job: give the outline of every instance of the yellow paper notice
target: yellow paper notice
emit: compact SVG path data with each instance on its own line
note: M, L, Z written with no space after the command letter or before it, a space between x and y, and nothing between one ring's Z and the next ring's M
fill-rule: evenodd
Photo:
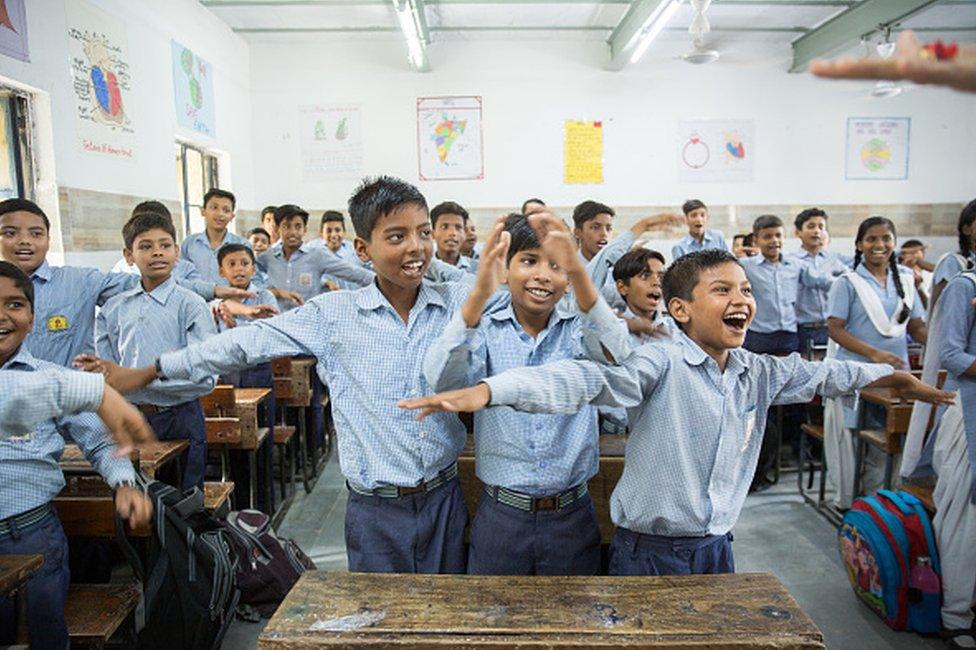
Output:
M588 121L566 120L564 124L564 183L569 184L598 184L603 182L603 138L602 121Z

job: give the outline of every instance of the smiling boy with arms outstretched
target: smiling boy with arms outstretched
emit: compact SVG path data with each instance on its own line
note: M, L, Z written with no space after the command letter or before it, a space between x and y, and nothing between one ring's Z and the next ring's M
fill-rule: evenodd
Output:
M439 411L474 411L489 405L507 405L530 412L572 413L588 403L628 407L631 429L622 476L611 497L611 518L617 527L611 546L610 573L620 575L715 573L735 571L730 532L743 505L758 456L768 407L774 405L809 401L815 393L834 397L870 385L897 388L903 396L942 403L951 401L952 395L926 386L907 373L894 372L889 365L833 361L807 362L795 354L785 358L753 354L740 348L755 313L755 301L743 269L729 252L708 249L683 256L668 268L662 284L668 309L678 327L671 340L642 346L618 366L606 366L587 361L560 361L540 367L509 370L470 388L401 402L404 408L421 409L420 417Z

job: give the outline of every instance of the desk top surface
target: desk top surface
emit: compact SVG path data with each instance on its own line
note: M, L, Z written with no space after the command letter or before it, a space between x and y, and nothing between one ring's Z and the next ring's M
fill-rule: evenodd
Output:
M269 388L234 388L235 400L236 406L247 406L257 404L266 399L273 391Z
M520 645L549 644L586 647L637 643L644 646L675 647L756 646L782 648L823 648L821 633L779 581L772 574L743 574L667 577L610 577L472 576L334 573L314 571L305 573L280 606L260 637L259 648L270 648L365 644L455 647L482 644Z
M144 470L151 470L157 468L173 459L190 445L187 440L157 441L136 444L140 466ZM78 446L73 443L66 443L60 462L62 470L84 471L93 469Z
M43 565L43 555L0 555L0 595L5 597L25 583L35 571Z

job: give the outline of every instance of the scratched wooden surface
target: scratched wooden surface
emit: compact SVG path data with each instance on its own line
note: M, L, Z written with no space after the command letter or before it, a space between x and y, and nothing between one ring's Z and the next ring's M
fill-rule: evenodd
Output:
M32 574L43 565L43 555L0 555L0 597L6 597L10 595L28 580Z
M346 648L368 645L399 648L488 646L509 648L520 647L578 648L630 646L656 648L824 648L821 633L773 574L655 577L606 577L474 576L332 573L318 571L305 573L283 602L259 638L259 649L274 650L320 647Z
M171 441L152 441L137 444L133 456L137 454L141 470L152 479L160 468L177 457L190 443L186 440L175 440ZM94 472L94 469L76 444L68 443L64 448L60 463L62 470L66 472Z
M600 453L598 473L591 478L588 485L601 534L601 542L609 545L615 528L610 517L610 496L621 476L623 469L623 454L628 436L612 435L602 435L600 439ZM481 495L484 490L484 484L476 477L473 436L469 435L467 443L458 461L459 480L464 498L472 521L476 512Z

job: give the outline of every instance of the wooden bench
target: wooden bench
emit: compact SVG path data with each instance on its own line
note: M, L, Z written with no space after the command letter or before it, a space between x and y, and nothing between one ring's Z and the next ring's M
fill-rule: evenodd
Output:
M122 631L123 638L119 640L122 647L133 647L135 643L134 612L140 600L141 592L139 585L135 583L123 584L70 584L65 608L65 617L72 647L102 648L125 623L127 629Z
M322 647L345 648L372 646L382 648L587 648L632 646L646 648L733 648L824 649L823 635L775 576L767 573L652 577L585 576L495 576L331 573L312 571L304 573L261 633L257 647L264 650Z
M29 640L27 617L27 583L35 572L42 567L44 560L43 555L0 555L0 598L13 598L16 624L15 641L19 644L27 644Z
M230 510L232 494L235 486L233 482L205 482L204 487L204 507L206 511L218 517L225 516Z

